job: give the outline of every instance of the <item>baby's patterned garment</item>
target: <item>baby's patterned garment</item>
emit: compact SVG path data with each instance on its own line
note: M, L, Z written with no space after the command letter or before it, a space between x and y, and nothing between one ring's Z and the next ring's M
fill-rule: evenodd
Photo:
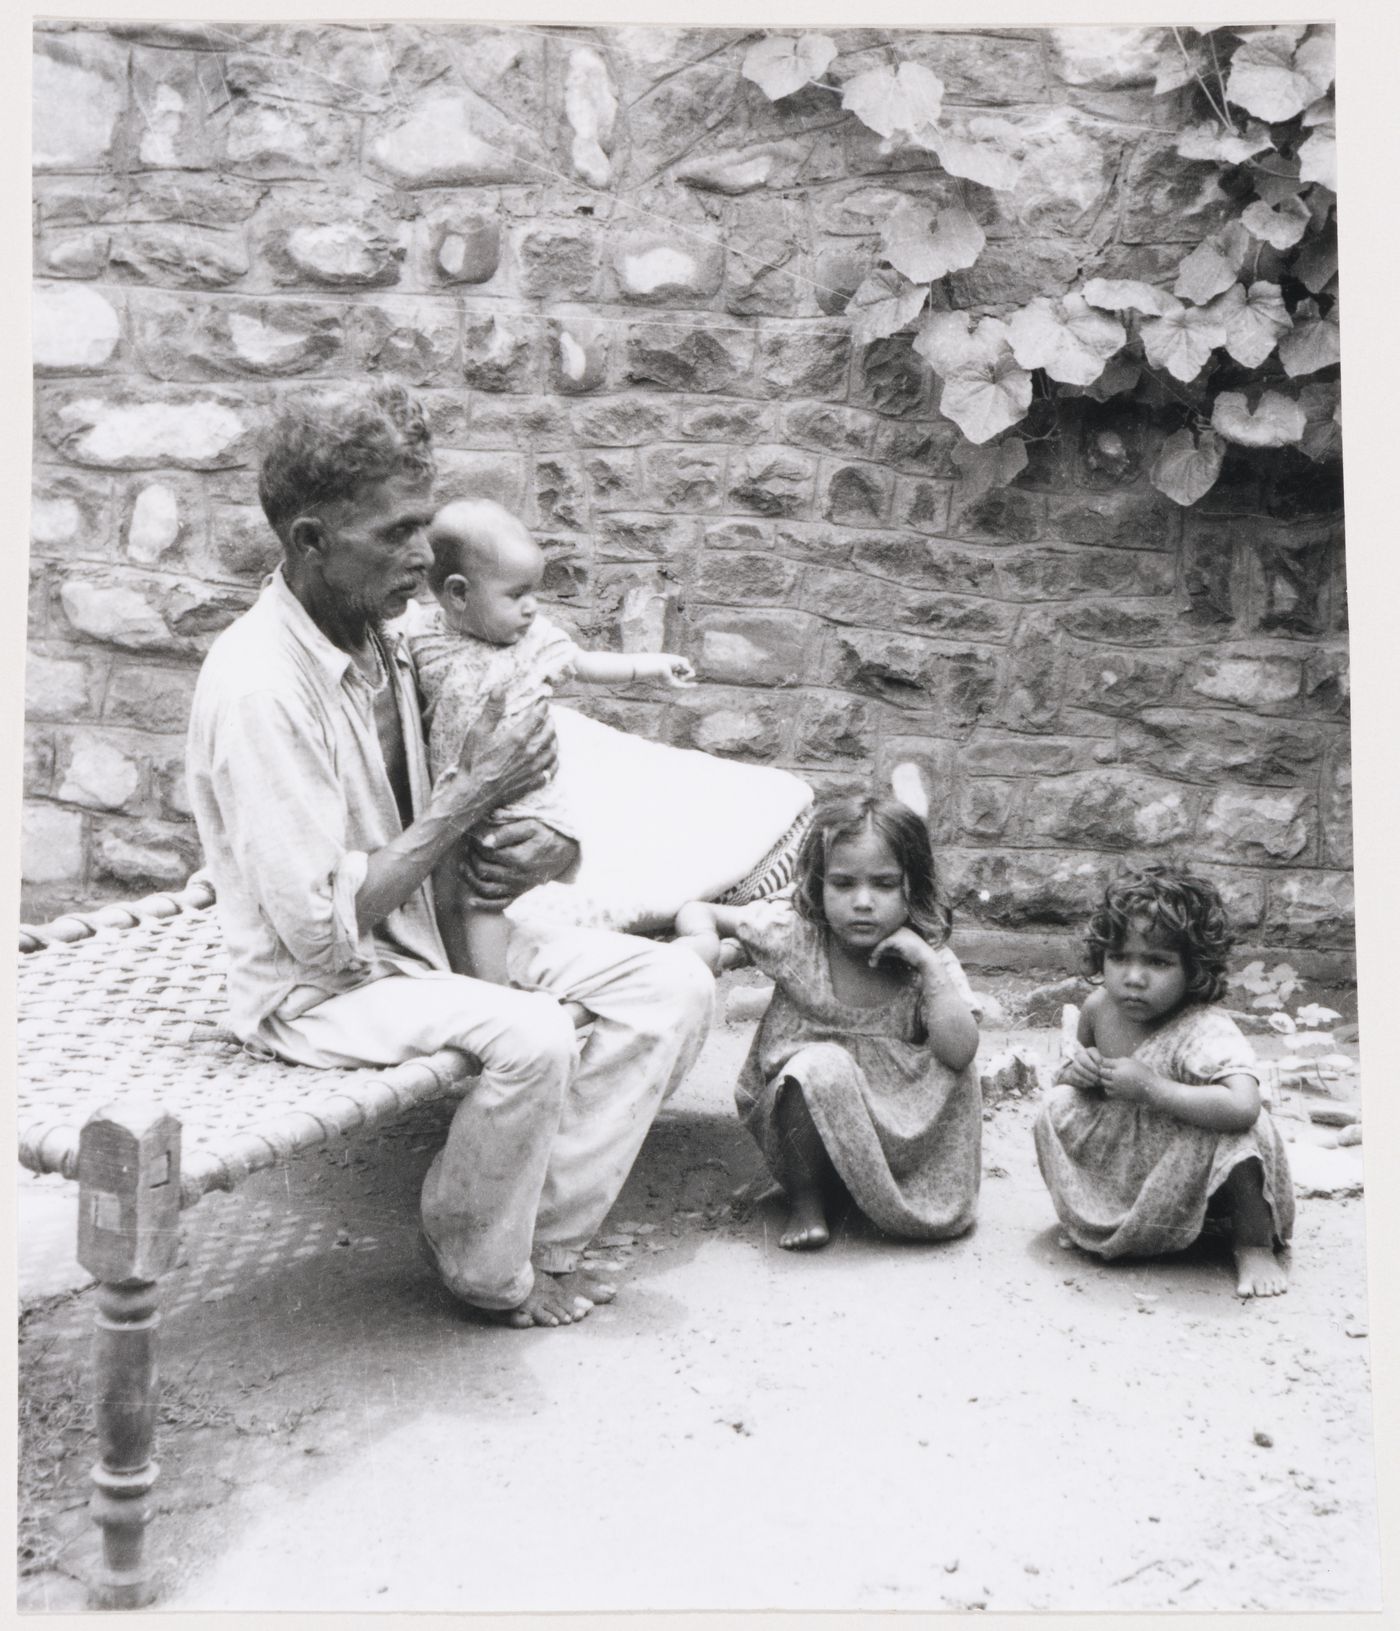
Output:
M1222 1133L1191 1126L1147 1105L1117 1101L1062 1084L1051 1091L1034 1127L1038 1161L1065 1232L1076 1245L1106 1258L1167 1253L1189 1247L1201 1234L1208 1202L1237 1165L1252 1158L1259 1159L1276 1242L1283 1245L1292 1236L1294 1197L1283 1140L1266 1110L1245 1133ZM1215 1005L1190 1004L1174 1015L1134 1050L1133 1058L1168 1080L1194 1085L1218 1083L1235 1074L1259 1078L1254 1051L1233 1020Z
M924 1034L919 983L913 976L889 1003L868 1007L844 1003L832 991L825 930L800 916L786 901L748 907L736 930L755 965L774 979L775 991L744 1066L735 1094L739 1112L774 1173L781 1170L775 1109L785 1081L796 1080L834 1166L860 1210L886 1233L919 1240L958 1236L973 1223L980 1182L981 1094L975 1062L957 1073L937 1061ZM975 1012L977 1004L955 955L944 947L937 955L959 995Z
M548 699L554 685L571 673L579 648L565 632L546 618L538 615L518 643L500 648L448 628L439 607L424 610L416 608L406 631L423 698L431 771L434 781L457 760L463 741L494 690L504 692L503 725L511 722L541 699ZM542 787L496 812L495 820L504 821L526 816L539 819L568 838L577 836L554 778Z

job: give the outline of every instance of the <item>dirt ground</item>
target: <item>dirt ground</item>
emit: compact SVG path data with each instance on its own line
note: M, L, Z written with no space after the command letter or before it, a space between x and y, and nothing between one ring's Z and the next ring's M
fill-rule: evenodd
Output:
M848 1218L825 1253L800 1257L777 1249L775 1207L750 1199L762 1174L729 1097L752 1024L716 1026L697 1070L658 1123L596 1249L622 1278L620 1298L571 1329L519 1333L482 1326L453 1307L415 1255L415 1193L451 1107L303 1156L185 1214L185 1261L167 1280L158 1510L148 1538L168 1610L1047 1609L1368 1609L1380 1605L1359 1149L1321 1149L1300 1110L1285 1123L1303 1196L1287 1298L1240 1303L1218 1239L1172 1261L1106 1266L1062 1245L1031 1149L1032 1100L1006 1099L987 1114L980 1222L965 1239L933 1247L892 1243ZM84 1507L92 1447L84 1404L92 1301L72 1267L73 1186L21 1185L23 1459L20 1608L72 1612L96 1544ZM1011 1041L1049 1053L1054 1034L1040 1031L984 1039L984 1058Z

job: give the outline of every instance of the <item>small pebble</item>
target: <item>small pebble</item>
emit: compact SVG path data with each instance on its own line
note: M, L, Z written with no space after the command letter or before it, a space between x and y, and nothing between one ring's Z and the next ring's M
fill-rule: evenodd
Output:
M1362 1129L1359 1124L1346 1126L1338 1132L1336 1141L1339 1147L1352 1147L1362 1145Z
M1262 1431L1256 1431L1253 1435L1253 1440L1254 1444L1262 1448L1272 1448L1274 1443L1272 1437L1268 1434Z
M349 1246L351 1243L351 1235L347 1230L342 1229L337 1232L334 1244L339 1247Z

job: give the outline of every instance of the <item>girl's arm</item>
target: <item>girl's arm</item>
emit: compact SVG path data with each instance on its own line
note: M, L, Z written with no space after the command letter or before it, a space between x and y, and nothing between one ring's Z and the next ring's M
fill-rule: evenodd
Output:
M625 654L586 652L578 651L571 668L572 676L586 683L623 684L638 680L663 680L677 688L686 687L694 683L695 675L691 663L683 657L670 654L645 653Z
M892 957L914 969L920 981L922 1018L931 1051L936 1059L947 1068L960 1071L970 1064L977 1051L979 1036L976 1020L935 949L906 924L875 946L868 959L872 967L887 957Z
M1084 1092L1098 1092L1102 1090L1101 1073L1103 1063L1095 1042L1094 1014L1102 995L1101 991L1095 991L1088 997L1079 1013L1075 1046L1067 1046L1067 1055L1055 1079L1057 1083L1067 1083Z
M705 962L712 972L720 972L722 968L735 966L735 959L726 956L721 947L721 937L734 937L745 909L697 901L688 903L679 910L674 921L677 943L684 942Z
M1229 1075L1222 1082L1199 1085L1178 1082L1158 1074L1130 1056L1101 1061L1100 1071L1104 1092L1109 1098L1146 1104L1186 1124L1214 1132L1227 1133L1247 1131L1257 1120L1261 1106L1258 1082L1244 1073Z

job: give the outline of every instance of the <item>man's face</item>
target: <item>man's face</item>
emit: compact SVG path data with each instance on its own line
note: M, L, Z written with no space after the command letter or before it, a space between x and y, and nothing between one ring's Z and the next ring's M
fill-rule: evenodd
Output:
M433 558L425 533L434 512L430 482L401 474L363 487L351 498L327 509L322 516L326 538L321 563L323 581L345 626L371 627L402 614L424 581Z

